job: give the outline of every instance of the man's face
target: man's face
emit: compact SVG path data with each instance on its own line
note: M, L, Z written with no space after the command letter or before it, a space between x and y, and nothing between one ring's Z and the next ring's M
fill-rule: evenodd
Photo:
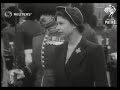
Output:
M55 23L54 25L48 28L48 30L50 33L54 33L57 32L56 28L57 24Z
M57 24L56 29L58 30L60 37L63 37L61 38L66 37L67 37L72 34L72 33L74 29L74 25L71 24L68 20L63 18L64 17L58 16L57 17Z

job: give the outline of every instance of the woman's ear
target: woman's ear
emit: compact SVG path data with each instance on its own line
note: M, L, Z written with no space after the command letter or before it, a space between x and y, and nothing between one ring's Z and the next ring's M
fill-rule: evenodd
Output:
M73 27L73 29L76 29L77 28L74 24Z

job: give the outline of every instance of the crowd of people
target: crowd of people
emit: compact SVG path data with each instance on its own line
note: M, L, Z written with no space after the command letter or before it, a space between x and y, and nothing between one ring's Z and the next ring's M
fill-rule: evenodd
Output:
M33 14L27 17L12 17L12 19L8 18L3 18L1 25L2 25L1 31L2 33L1 40L2 48L1 46L2 66L2 87L9 87L13 86L20 87L100 87L117 86L117 78L116 74L110 73L111 77L110 86L109 84L106 72L108 71L108 65L106 62L107 61L105 57L110 55L113 60L117 60L116 53L117 55L117 46L113 46L110 48L116 47L115 50L109 53L105 54L105 50L103 45L99 43L99 39L98 39L96 30L94 30L87 20L83 13L83 10L74 5L69 6L57 6L55 12L51 14L46 12L40 14L39 19ZM19 8L14 7L10 7L5 11L18 12L25 12ZM11 54L11 41L14 46L14 54L12 54L14 58L10 58ZM10 69L7 65L8 61L12 62ZM114 69L109 70L111 72L117 70L115 66ZM17 68L13 68L14 64L16 64ZM14 73L17 73L16 78ZM4 57L8 55L10 57ZM14 79L17 78L17 81ZM115 36L117 35L115 32ZM104 34L101 35L105 36ZM5 60L10 59L7 61Z

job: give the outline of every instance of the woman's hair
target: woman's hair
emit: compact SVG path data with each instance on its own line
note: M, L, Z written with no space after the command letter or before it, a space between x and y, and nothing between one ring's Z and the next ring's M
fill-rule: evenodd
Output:
M55 19L58 17L56 16L60 16L64 18L65 19L66 19L72 24L76 26L79 32L82 33L84 30L84 26L82 25L78 25L80 26L75 25L73 21L72 20L67 14L64 10L60 10L62 11L56 11L55 15Z

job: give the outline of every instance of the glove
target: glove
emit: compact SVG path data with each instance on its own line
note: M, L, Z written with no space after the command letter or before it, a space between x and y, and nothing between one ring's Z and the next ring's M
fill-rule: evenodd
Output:
M112 56L113 60L117 60L117 52L109 54Z
M24 72L22 70L18 69L15 69L11 70L7 73L9 73L9 83L12 84L14 83L14 75L16 72L17 76L17 79L21 79L25 77Z
M26 49L25 51L24 49L25 56L25 60L26 66L30 64L32 61L32 49Z

